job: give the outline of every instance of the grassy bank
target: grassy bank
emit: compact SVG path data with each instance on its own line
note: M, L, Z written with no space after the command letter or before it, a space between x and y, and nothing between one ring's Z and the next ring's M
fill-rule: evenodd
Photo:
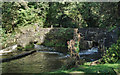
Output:
M66 70L61 70L63 69L53 72L49 72L52 74L67 74L67 75L71 74L75 75L73 74L94 74L98 73L103 74L108 74L112 75L110 74L119 75L120 73L120 59L117 63L111 64L102 64L94 65L90 66L90 62L83 64L85 65L80 65L79 67Z

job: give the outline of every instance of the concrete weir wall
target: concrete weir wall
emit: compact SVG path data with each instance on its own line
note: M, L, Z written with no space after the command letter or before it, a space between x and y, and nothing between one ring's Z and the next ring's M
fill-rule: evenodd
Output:
M73 28L40 28L36 29L31 27L32 28L21 29L19 33L16 34L15 39L16 39L16 43L24 47L31 42L39 41L38 42L37 44L39 44L50 47L55 47L53 48L63 50L63 48L67 48L67 41L68 41L74 37L76 36L76 31L80 32L82 34L82 38L80 44L80 48L83 49L88 49L94 46L97 46L98 45L100 49L103 49L105 47L109 47L112 43L116 42L117 38L117 35L115 31L109 32L105 29L93 28L79 28L81 29Z

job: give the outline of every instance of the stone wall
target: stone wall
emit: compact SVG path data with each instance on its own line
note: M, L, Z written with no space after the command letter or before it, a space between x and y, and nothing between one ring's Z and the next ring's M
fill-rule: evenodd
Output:
M112 44L115 43L118 38L116 30L114 30L110 32L109 33L107 29L103 29L102 27L102 29L98 28L82 28L78 29L78 32L81 33L82 38L80 44L81 42L81 47L80 45L81 49L86 49L97 46L99 47L99 50L104 50L106 46L107 47L108 47Z
M20 34L19 32L16 36L17 41L16 39L17 44L18 44L24 47L31 42L36 42L37 40L37 44L46 46L50 47L54 47L56 49L60 51L64 51L62 50L67 49L67 41L68 41L73 38L74 33L74 29L75 30L77 29L69 28L39 28L37 29L29 28L27 29L23 29L19 30L22 32Z
M109 32L105 29L93 28L83 28L79 29L75 28L36 28L31 27L27 28L22 28L18 31L20 32L15 32L17 33L15 37L14 42L24 47L31 42L36 42L37 40L37 44L38 44L50 47L54 47L55 49L64 50L64 48L67 49L67 41L68 41L74 37L76 36L77 29L82 35L82 38L80 42L80 49L83 49L81 50L92 48L94 46L99 46L99 47L101 50L105 48L103 47L109 47L112 43L116 42L117 38L117 35L115 31Z

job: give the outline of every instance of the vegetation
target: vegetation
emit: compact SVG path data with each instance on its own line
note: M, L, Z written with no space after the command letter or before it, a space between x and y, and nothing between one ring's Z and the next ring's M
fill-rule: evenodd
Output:
M119 61L113 64L102 64L91 66L90 67L90 62L85 63L85 65L80 65L80 66L76 68L68 69L68 70L64 68L65 69L61 69L53 72L49 72L52 74L67 74L65 75L74 74L84 74L82 73L86 74L90 75L88 74L93 74L100 73L101 75L106 74L111 74L115 75L120 73L120 61Z
M108 50L106 50L106 52L103 57L103 60L101 60L105 63L113 63L117 62L120 58L120 38L119 38L116 44L112 44L111 47L108 48Z
M16 27L30 25L37 25L40 27L49 27L52 25L55 27L64 27L71 28L82 27L80 28L87 27L102 27L107 28L111 27L118 26L120 22L119 21L119 7L119 3L114 2L110 3L88 3L73 2L69 3L71 2L4 2L2 5L2 27L6 32L10 32L14 30Z
M116 27L118 27L120 23L119 19L119 6L120 4L116 2L108 3L100 3L90 2L92 3L87 2L83 3L79 2L3 2L5 3L0 3L0 5L2 8L2 26L0 27L2 31L1 35L2 35L3 40L7 39L6 36L6 34L13 32L16 28L32 25L32 26L45 27L50 27L52 24L53 26L54 27L60 27L71 28L75 28L94 27L109 28L110 31ZM13 33L12 35L14 35Z
M67 49L66 40L70 40L73 36L73 29L69 28L61 28L57 30L52 29L54 30L51 30L47 35L46 33L47 38L44 38L47 40L45 40L43 45L51 47L66 47ZM56 35L56 33L57 33L57 34ZM54 36L53 37L53 35L54 35ZM64 36L64 37L63 38L63 36ZM57 38L54 38L55 37ZM58 39L59 39L59 40L58 41Z
M18 28L31 25L33 26L44 27L51 27L52 24L54 26L52 27L57 27L72 28L76 28L93 27L108 28L110 32L112 29L119 27L120 22L119 19L120 19L119 14L119 6L120 4L116 2L109 3L105 3L87 2L83 3L85 2L80 3L82 2L3 2L5 3L0 3L0 4L2 11L2 26L0 27L2 32L3 33L0 33L2 36L3 40L7 39L6 34L13 32L14 32L15 29ZM11 34L14 35L16 34Z
M14 37L16 33L15 30L21 27L30 26L35 26L39 28L44 28L51 27L51 24L53 27L70 28L86 28L91 27L108 28L108 32L109 32L115 29L118 29L118 36L120 36L120 2L117 3L117 2L106 3L102 2L101 3L97 2L73 2L26 2L22 1L24 2L8 2L0 3L0 12L2 8L2 18L0 14L0 23L3 26L0 26L0 33L1 37L0 42L2 42L3 45L5 45L8 38L10 38ZM107 49L103 57L101 62L104 63L108 63L106 64L102 64L93 66L85 65L81 65L77 68L73 68L68 70L64 69L59 71L53 72L51 72L51 74L54 73L65 73L65 74L77 72L82 73L112 73L119 72L120 70L119 63L120 65L119 59L120 61L120 38L119 38L116 44L111 45L111 47ZM65 43L59 43L59 41L55 40L55 39L50 41L45 41L46 46L66 46ZM64 32L69 32L66 30L62 30L64 31L59 32L57 36L66 35L63 37L67 37L67 34ZM33 47L33 43L31 44L26 46L25 49L29 49ZM79 43L75 46L77 47L76 51L78 54L79 50L79 46L78 48ZM18 47L18 49L22 50L21 47ZM53 37L55 36L50 36L49 39ZM115 64L110 64L110 63L114 63ZM2 23L1 23L1 19L2 21ZM63 40L65 39L60 39Z

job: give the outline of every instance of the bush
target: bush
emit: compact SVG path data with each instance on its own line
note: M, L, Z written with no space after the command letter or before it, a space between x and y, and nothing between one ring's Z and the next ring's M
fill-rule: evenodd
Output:
M103 60L102 61L106 63L113 63L117 62L120 58L120 38L118 39L116 44L112 44L111 47L108 48L108 50L106 50L105 55L104 53Z

